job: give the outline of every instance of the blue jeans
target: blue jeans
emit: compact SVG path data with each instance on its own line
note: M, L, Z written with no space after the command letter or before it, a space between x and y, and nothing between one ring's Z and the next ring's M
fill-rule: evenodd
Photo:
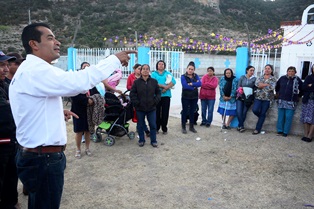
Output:
M277 128L277 132L282 132L286 134L289 134L293 118L294 114L295 111L292 109L278 108L278 113Z
M145 121L144 126L144 130L145 132L150 130L148 128ZM138 124L136 127L136 131L138 132Z
M201 101L202 115L202 124L211 124L213 119L213 113L214 109L215 99L211 100L206 99L202 99ZM206 118L207 115L207 120Z
M29 192L28 203L28 209L36 209L40 208L51 209L58 209L60 205L64 182L64 172L66 164L66 158L63 152L43 154L28 152L19 149L16 158L17 172L20 179Z
M270 101L264 100L255 99L254 102L252 110L254 114L258 117L258 121L256 125L256 129L259 133L261 130L266 117L267 110L269 109L270 105Z
M138 131L139 137L139 143L145 142L144 129L145 131L145 117L146 115L149 124L150 130L150 134L151 144L156 143L157 143L156 136L156 110L155 110L148 112L140 111L136 111L138 121L137 124Z
M238 121L238 127L240 128L244 128L244 124L248 110L249 108L245 105L244 101L240 100L236 100L237 115Z
M187 115L189 115L189 120L190 125L193 124L194 118L194 113L196 109L197 105L197 103L198 99L187 99L181 98L182 108L181 122L182 126L185 126L187 119ZM188 111L189 108L189 113Z

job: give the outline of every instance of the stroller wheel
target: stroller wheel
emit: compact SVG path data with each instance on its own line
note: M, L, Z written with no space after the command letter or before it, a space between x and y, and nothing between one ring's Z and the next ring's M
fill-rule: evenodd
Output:
M135 138L135 132L132 131L128 133L127 135L131 141L132 140Z
M104 141L104 143L106 146L110 146L114 145L115 141L114 137L110 136L107 136Z

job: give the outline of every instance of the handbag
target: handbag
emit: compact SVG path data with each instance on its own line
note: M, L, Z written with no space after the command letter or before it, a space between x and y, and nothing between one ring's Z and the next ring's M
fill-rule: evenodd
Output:
M135 108L133 108L133 113L132 122L137 123L138 121Z

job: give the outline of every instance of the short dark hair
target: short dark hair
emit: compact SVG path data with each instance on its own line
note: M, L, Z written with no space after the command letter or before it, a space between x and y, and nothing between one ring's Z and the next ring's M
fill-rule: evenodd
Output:
M138 64L138 63L134 65L133 68L134 70L138 68L138 67L142 65L140 64Z
M158 63L163 62L164 63L164 67L166 70L166 64L163 60L159 60L156 64L156 70L158 70Z
M230 70L231 74L231 77L233 77L233 70L230 68L228 68L224 70L224 75L226 78L226 71Z
M194 67L195 70L195 63L192 61L190 61L188 65L187 66L187 67L191 66Z
M246 75L247 73L248 72L250 68L254 68L255 70L255 67L250 65L246 68L245 72L246 70Z
M295 73L297 73L297 71L295 67L293 66L289 66L287 70L287 72L290 70L294 70Z
M268 66L270 67L272 71L271 74L273 77L274 75L274 70L273 65L269 64L266 64L265 67Z
M150 66L147 64L142 64L144 65L140 65L142 66L141 70L141 72L144 66L148 66L150 72Z
M89 63L85 61L81 63L80 69L82 69L83 65L86 64L90 65L90 63Z
M214 67L209 67L208 66L207 70L207 72L210 68L214 73L215 71Z
M38 27L41 26L50 29L49 25L45 23L33 23L31 24L26 26L23 30L21 37L23 46L26 52L26 54L32 54L32 49L29 44L30 39L31 40L34 40L40 43L41 42L41 38L42 32L38 30L37 26Z

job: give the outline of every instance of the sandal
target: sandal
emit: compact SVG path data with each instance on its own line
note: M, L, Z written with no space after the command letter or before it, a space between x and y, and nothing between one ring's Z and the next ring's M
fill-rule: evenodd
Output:
M304 137L303 136L301 140L307 142L312 142L312 139L310 138Z
M75 158L80 159L81 157L81 151L79 150L77 150L75 156Z
M91 156L92 154L89 149L86 149L85 152L87 156Z

